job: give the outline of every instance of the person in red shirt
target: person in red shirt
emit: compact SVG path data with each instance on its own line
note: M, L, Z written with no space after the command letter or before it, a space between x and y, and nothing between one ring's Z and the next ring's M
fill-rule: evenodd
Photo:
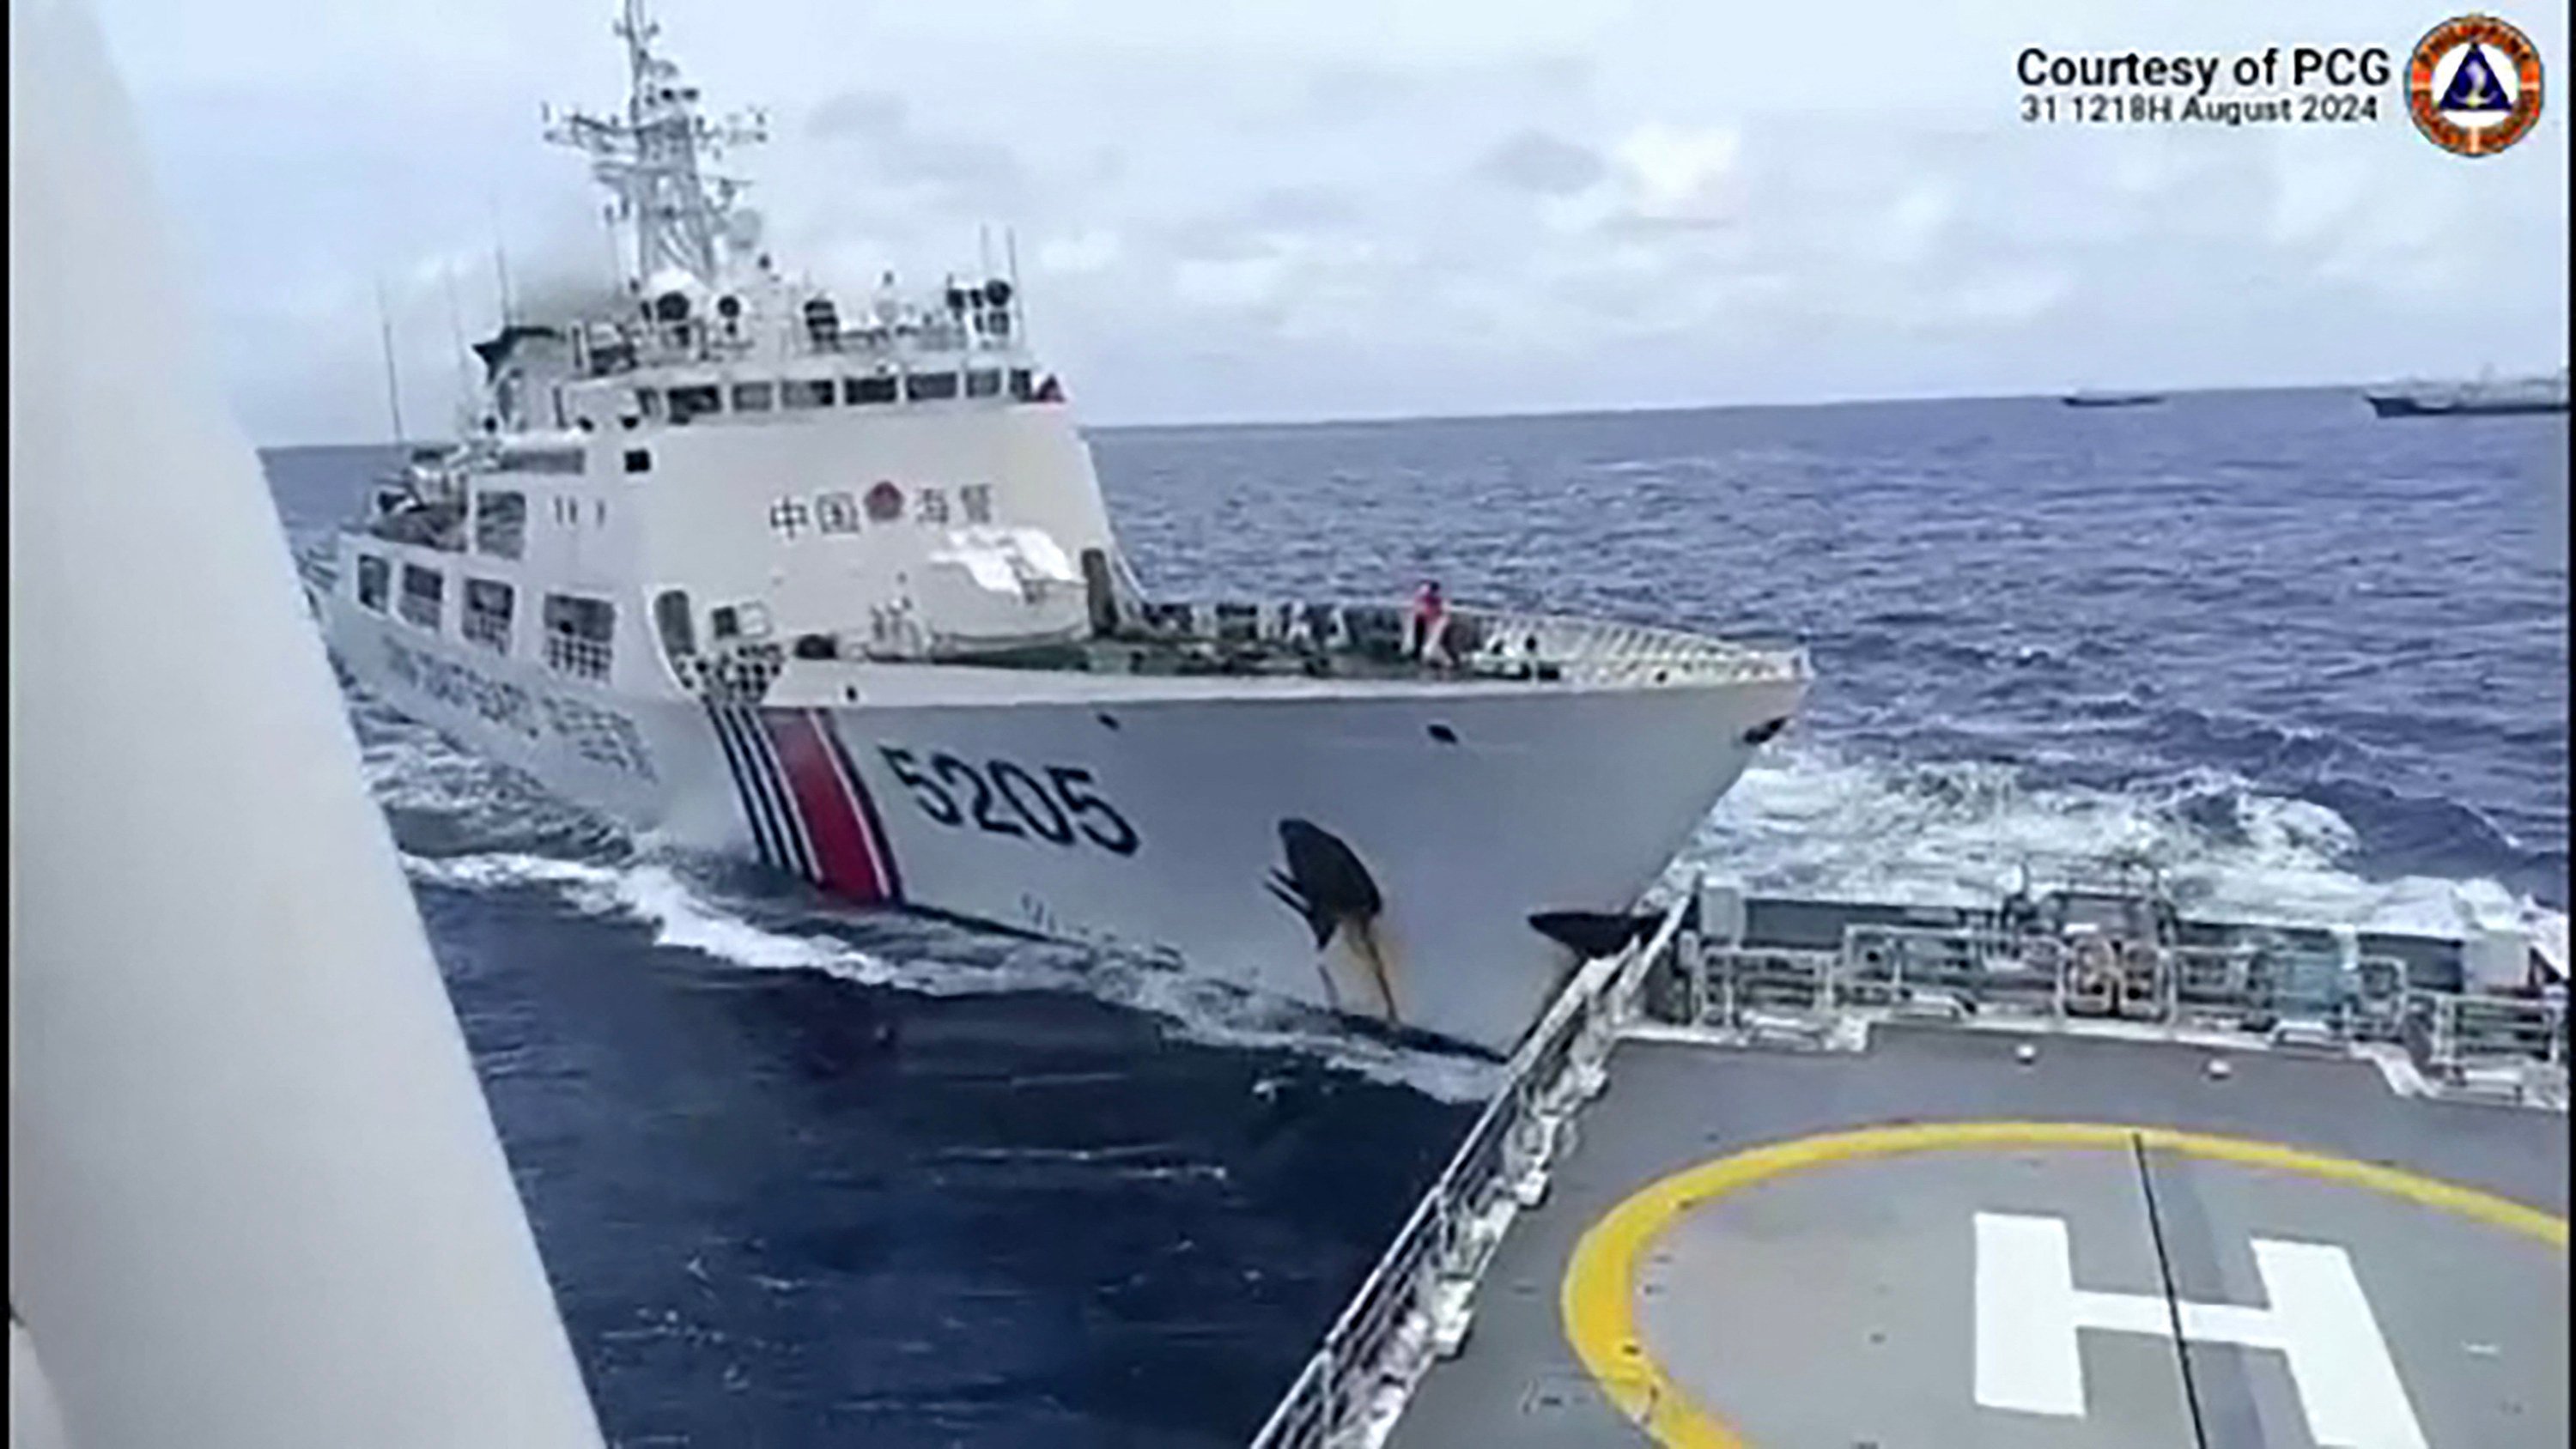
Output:
M1425 580L1417 593L1411 613L1416 655L1426 662L1444 662L1446 657L1445 642L1447 607L1440 586L1436 581Z

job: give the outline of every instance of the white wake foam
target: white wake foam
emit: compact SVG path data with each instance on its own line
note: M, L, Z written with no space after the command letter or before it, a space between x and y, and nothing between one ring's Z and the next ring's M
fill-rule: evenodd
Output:
M994 937L929 923L899 928L929 938L940 954L864 948L827 930L823 907L803 907L801 919L768 922L760 918L790 913L778 901L733 898L686 857L647 852L625 863L596 864L511 852L435 857L405 855L406 867L416 881L460 890L545 889L569 909L601 919L635 921L650 928L655 945L691 951L739 970L814 971L853 983L938 997L1025 991L1071 991L1159 1017L1179 1038L1208 1045L1294 1052L1342 1070L1453 1102L1478 1101L1496 1085L1499 1069L1492 1063L1351 1034L1330 1018L1295 1003L1256 996L1213 980L1066 947ZM840 922L853 929L885 928L884 917Z
M1982 763L1894 763L1849 758L1829 745L1798 740L1775 750L1744 776L1684 853L1670 881L1700 870L1763 894L1955 904L1987 903L2014 884L2026 861L2037 878L2053 863L2135 855L2158 863L2190 911L2239 918L2441 933L2457 930L2463 909L2532 915L2541 908L2495 881L2416 876L2371 881L2349 869L2358 834L2336 811L2313 802L2268 794L2233 776L2201 770L2137 794L2084 788L2034 789L2011 766ZM2213 801L2229 816L2216 829L2207 819Z

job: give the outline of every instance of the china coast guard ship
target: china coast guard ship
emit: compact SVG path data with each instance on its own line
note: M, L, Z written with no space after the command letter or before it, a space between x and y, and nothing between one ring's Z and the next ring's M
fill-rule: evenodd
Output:
M1020 295L1007 276L853 298L787 275L762 252L735 183L701 168L728 144L760 139L756 118L709 119L631 0L619 20L633 90L621 114L558 117L548 136L587 153L631 234L633 272L612 314L508 324L476 349L486 371L481 417L455 449L421 453L342 535L317 609L342 667L396 708L578 802L681 846L754 857L852 902L908 907L1108 947L1401 1029L1505 1051L1803 699L1806 656L1666 630L1534 615L1345 604L1150 601L1121 552L1061 384L1026 347Z

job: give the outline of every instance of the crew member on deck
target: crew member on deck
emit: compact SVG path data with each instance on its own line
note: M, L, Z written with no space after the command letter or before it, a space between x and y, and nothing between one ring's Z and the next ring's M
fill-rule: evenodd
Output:
M1413 606L1412 619L1415 653L1426 663L1446 663L1445 642L1447 610L1440 586L1436 580L1426 580L1420 587Z

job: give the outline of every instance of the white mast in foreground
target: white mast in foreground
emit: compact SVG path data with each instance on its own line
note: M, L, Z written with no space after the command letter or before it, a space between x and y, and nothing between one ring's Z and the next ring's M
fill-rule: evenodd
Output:
M9 1172L12 1368L40 1365L47 1394L13 1382L11 1442L125 1447L598 1446L600 1436L463 1042L380 816L362 789L354 745L252 452L219 403L193 335L168 343L180 307L131 120L90 17L61 0L12 0L10 225L13 946Z

